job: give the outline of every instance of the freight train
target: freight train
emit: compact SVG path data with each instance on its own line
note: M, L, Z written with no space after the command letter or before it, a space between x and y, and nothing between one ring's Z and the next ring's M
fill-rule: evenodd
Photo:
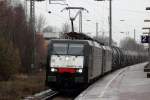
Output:
M147 60L147 53L145 52L139 52L120 49L120 48L112 46L113 47L103 45L103 44L96 41L86 36L76 33L71 33L71 37L73 37L74 38L66 39L52 39L49 44L48 51L47 61L46 72L46 85L50 88L56 90L75 89L82 88L80 87L85 87L89 84L96 80L101 76L102 76L107 73L130 65L139 63L143 62Z

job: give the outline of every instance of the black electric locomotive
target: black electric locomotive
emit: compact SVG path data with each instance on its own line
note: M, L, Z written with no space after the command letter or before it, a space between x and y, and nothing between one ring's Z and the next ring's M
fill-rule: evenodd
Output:
M100 77L101 76L111 71L130 65L142 62L147 60L147 56L146 53L140 52L139 53L131 51L123 50L117 47L113 47L105 46L99 42L95 41L90 38L83 35L84 36L80 36L84 38L80 39L77 39L77 38L79 34L76 33L76 35L74 34L72 39L52 39L49 44L48 51L47 61L46 78L46 85L52 89L56 90L65 89L76 89L87 86L89 84Z

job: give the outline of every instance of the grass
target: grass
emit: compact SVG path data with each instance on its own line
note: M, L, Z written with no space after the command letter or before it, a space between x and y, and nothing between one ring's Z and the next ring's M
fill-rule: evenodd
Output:
M7 81L0 81L0 100L18 100L22 99L22 98L27 96L32 95L46 89L45 85L44 87L45 83L44 84L45 80L45 72L43 71L38 73L37 73L33 75L29 75L31 76L21 74L17 75L16 76L14 79Z

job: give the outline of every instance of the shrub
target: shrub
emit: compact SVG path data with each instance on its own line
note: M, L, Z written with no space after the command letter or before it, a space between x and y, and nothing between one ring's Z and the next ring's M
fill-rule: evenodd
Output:
M13 45L9 40L9 42L2 38L0 38L0 80L7 80L12 77L12 76L18 72L20 64L20 58L18 50Z

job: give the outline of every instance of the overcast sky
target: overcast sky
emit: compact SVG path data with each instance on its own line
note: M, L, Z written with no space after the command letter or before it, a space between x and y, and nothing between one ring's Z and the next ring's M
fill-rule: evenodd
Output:
M150 1L148 0L112 0L112 19L113 41L114 39L117 43L127 35L127 34L122 34L119 32L129 33L128 35L131 37L135 36L134 35L133 32L135 28L136 30L136 40L139 41L140 41L140 36L142 32L142 27L148 25L144 24L144 19L148 19L148 18L150 15L145 9L146 7L150 6ZM109 2L108 0L104 1L84 0L66 0L65 4L66 3L70 5L68 6L77 6L86 8L89 12L90 13L83 12L83 32L88 33L92 33L92 35L95 35L96 30L95 23L98 22L99 24L99 35L102 35L102 31L106 33L103 35L107 36L109 35L108 31L108 24L109 6ZM61 12L60 11L67 6L63 5L53 4L49 4L48 0L47 1L41 2L36 2L35 8L36 12L36 16L38 16L41 14L45 17L47 21L47 25L55 26L59 28L61 28L62 24L66 22L70 24L68 13L67 11ZM77 18L75 22L77 29L78 27L78 19ZM53 12L50 14L47 12L49 11ZM92 20L90 21L85 21L87 20ZM125 21L120 21L120 20L124 20ZM74 14L76 13L74 10ZM60 2L63 3L65 2Z

